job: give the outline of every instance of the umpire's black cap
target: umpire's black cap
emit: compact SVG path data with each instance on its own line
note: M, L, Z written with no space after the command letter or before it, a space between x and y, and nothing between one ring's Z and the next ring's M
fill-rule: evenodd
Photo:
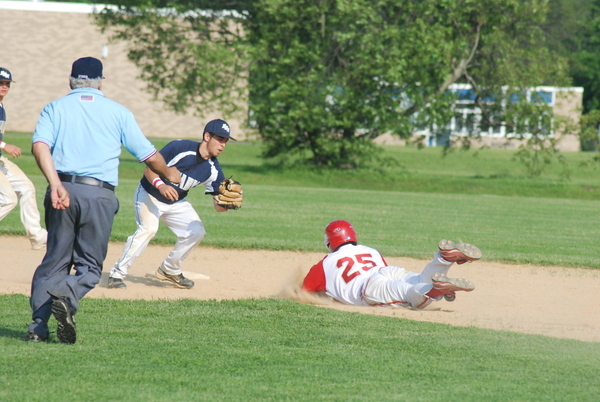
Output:
M221 119L216 119L207 123L204 129L204 133L208 132L209 133L213 134L236 141L230 134L230 127L228 123Z
M73 63L71 73L71 77L76 78L84 78L91 79L104 78L102 75L103 70L103 66L101 61L95 58L91 57L85 57L77 60Z
M1 67L0 68L0 81L6 81L13 82L12 75L8 69Z

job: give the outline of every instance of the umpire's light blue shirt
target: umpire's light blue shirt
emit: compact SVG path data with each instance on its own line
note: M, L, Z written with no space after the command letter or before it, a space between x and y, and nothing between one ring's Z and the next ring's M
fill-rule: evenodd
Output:
M50 147L56 171L68 174L93 177L116 186L118 182L118 173L119 157L122 145L142 163L157 152L151 142L144 136L133 115L127 108L105 97L100 90L88 88L73 89L69 94L46 105L41 113L32 139L33 143L42 142Z

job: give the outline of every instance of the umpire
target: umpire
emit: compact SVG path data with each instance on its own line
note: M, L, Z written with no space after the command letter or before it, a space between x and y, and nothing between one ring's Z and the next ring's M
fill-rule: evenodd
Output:
M163 157L143 134L130 111L121 105L106 98L102 92L102 64L98 59L87 57L73 62L70 78L71 93L48 104L41 113L33 137L32 151L38 165L49 183L44 202L46 227L48 231L47 252L33 275L30 300L33 321L29 326L26 341L42 342L49 338L48 320L52 314L58 322L57 337L61 343L76 343L75 315L81 299L99 283L114 218L120 206L113 190L118 184L118 169L121 146L159 175L171 181L180 183L180 175L177 169L167 167Z

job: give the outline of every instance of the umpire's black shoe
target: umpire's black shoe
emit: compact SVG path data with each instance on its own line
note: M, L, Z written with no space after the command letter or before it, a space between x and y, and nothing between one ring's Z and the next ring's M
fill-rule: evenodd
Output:
M122 278L110 277L108 279L108 288L116 289L121 288L125 288L127 287Z
M60 296L60 297L50 294L52 298L52 313L58 323L57 332L57 336L60 342L70 344L74 344L76 341L76 326L74 318L75 313L68 297Z
M27 342L36 342L34 343L44 342L48 340L48 336L43 336L38 334L34 332L28 332L24 339L23 340Z
M159 267L156 274L157 278L170 282L174 284L180 288L190 289L194 286L194 282L189 279L184 277L182 273L174 275L166 273L161 267Z

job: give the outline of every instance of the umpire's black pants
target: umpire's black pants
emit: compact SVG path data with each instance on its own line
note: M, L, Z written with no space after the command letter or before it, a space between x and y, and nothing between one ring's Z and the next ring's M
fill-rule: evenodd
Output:
M49 189L47 190L44 202L46 227L48 231L47 250L43 259L33 275L30 301L34 323L30 325L29 330L43 335L47 334L52 302L49 292L56 296L65 296L69 298L74 309L78 309L80 300L100 282L103 261L106 257L109 239L115 215L119 207L118 200L113 191L100 187L77 183L62 182L70 196L70 206L64 210L53 209ZM73 275L70 274L71 268L75 269Z

